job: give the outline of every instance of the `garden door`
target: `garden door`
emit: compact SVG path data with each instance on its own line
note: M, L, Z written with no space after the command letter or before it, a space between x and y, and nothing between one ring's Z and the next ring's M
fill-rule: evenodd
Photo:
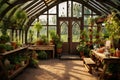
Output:
M79 41L80 37L80 33L81 19L79 18L59 18L58 21L58 30L57 31L59 35L61 40L63 41L63 45L62 50L63 48L63 54L77 54L76 47L79 43L80 39Z

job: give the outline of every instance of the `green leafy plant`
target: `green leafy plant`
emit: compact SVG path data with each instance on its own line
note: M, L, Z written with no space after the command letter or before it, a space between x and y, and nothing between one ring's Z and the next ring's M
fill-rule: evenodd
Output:
M76 49L78 50L76 51L83 52L84 52L85 46L85 42L81 41L79 45L77 45Z
M89 55L90 51L90 48L87 46L85 46L84 49L84 55L88 57L91 55Z
M0 41L4 43L7 42L11 41L10 40L10 37L7 35L1 35L0 37Z
M5 49L6 48L5 44L0 44L0 49Z
M40 38L43 42L43 44L48 44L48 39L46 35L41 35L41 38Z
M88 20L88 24L91 26L93 26L95 22L95 19L91 17L89 17Z
M7 51L13 50L13 46L9 45L6 44L5 47Z
M37 37L40 37L40 30L42 29L42 25L41 25L40 21L36 21L38 22L35 22L34 27L37 31Z
M38 54L38 58L41 59L47 59L48 56L46 52L44 51L39 51Z
M63 42L62 41L58 41L56 45L56 48L62 48Z
M114 44L119 44L118 41L120 38L120 34L119 36L120 32L120 21L118 17L118 13L119 15L120 13L116 11L112 11L112 13L108 15L108 16L105 23L106 28L110 35L110 37L112 44L114 47L118 47L118 46ZM115 40L117 41L114 41Z
M36 68L38 67L38 62L40 62L36 59L32 58L30 60L30 66Z

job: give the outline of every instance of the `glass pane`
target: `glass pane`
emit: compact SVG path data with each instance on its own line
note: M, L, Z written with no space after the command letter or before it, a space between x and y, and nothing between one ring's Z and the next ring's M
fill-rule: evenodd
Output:
M84 14L91 14L91 10L86 7L84 7Z
M73 25L72 30L72 42L79 42L80 40L80 22L73 22L72 25Z
M74 2L73 3L73 17L81 17L82 15L82 5L78 3Z
M39 19L42 25L46 25L47 23L47 15L41 15L40 17L39 15Z
M43 13L43 14L47 14L47 11Z
M56 6L54 7L49 10L49 14L56 14Z
M59 11L58 9L59 13L59 17L67 17L67 2L62 2L64 3L59 4Z
M60 32L61 36L61 40L63 40L63 42L68 42L68 22L66 21L64 22L60 22L61 26L61 34Z
M89 20L88 22L89 17L92 17L89 15L85 15L84 18L84 25L89 25L89 22L88 24Z
M49 15L49 25L56 25L56 15Z
M47 26L43 26L43 27L40 32L40 35L44 35L47 36Z

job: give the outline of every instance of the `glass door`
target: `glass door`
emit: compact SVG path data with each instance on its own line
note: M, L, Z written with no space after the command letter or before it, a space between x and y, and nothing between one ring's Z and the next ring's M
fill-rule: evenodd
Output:
M59 18L58 23L58 30L57 31L60 37L60 38L63 42L63 54L77 54L76 47L79 43L80 39L79 41L80 37L80 32L81 20L77 18Z

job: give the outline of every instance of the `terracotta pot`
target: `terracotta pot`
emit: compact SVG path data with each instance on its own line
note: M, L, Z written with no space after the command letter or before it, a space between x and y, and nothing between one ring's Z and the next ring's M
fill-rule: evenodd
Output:
M15 69L16 71L19 67L20 69L20 65L18 64L15 65Z
M100 47L97 51L97 52L102 53L104 53L105 49L103 46L101 49Z
M1 49L0 52L1 53L7 52L6 51L5 49Z
M17 47L17 46L16 42L11 42L11 44L15 50Z
M14 70L9 70L8 73L8 75L12 75L14 72Z
M50 40L50 45L53 45L54 44L54 40Z
M58 54L62 53L62 48L57 48L57 52Z
M120 57L120 50L116 50L116 54L115 52L116 56L115 54L116 57Z
M80 56L84 56L84 52L80 52Z
M42 40L38 40L37 42L36 40L36 45L43 45L44 42Z

